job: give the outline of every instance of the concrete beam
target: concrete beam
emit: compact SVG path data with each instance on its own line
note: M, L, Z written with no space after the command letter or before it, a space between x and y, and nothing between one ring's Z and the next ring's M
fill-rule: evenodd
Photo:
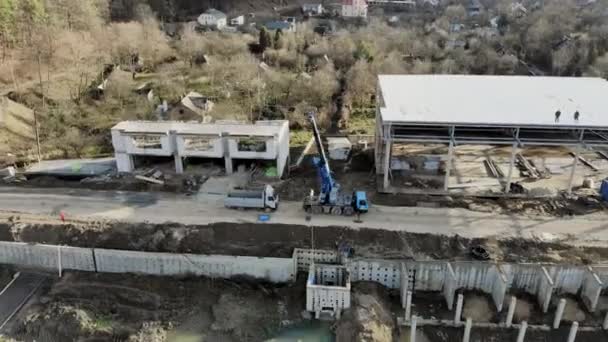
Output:
M578 329L579 323L575 321L576 322L573 322L570 330L567 342L575 342L576 337Z
M567 193L570 194L572 193L573 182L576 170L578 164L579 154L579 147L575 148L573 164L568 182Z
M449 180L452 163L453 154L454 142L450 141L448 149L448 155L446 163L446 167L444 183L444 191L448 191L449 185Z
M566 304L566 300L564 299L560 299L554 319L553 323L553 327L554 329L558 329L560 325L565 308Z
M392 142L387 140L385 143L384 159L383 164L383 188L385 191L388 190L389 185L390 185L389 181L390 163L390 156L392 148Z
M472 327L472 320L471 318L467 318L466 321L463 339L463 342L469 342L470 340L471 331Z
M463 294L458 294L456 308L454 322L456 324L460 324L461 322L461 318L463 306L464 297Z
M517 342L524 342L526 332L528 325L526 321L522 321L520 325L520 327L517 338Z
M512 180L513 171L515 163L515 159L517 152L517 143L513 143L512 148L511 158L510 161L508 174L507 179L504 190L505 193L509 193Z
M412 292L411 291L407 291L406 298L405 317L406 322L407 321L410 320L411 312L412 294Z
M512 296L509 304L508 313L507 311L506 326L507 328L511 327L517 302L517 298L514 296Z
M412 316L412 318L410 328L410 342L416 342L416 334L417 316Z

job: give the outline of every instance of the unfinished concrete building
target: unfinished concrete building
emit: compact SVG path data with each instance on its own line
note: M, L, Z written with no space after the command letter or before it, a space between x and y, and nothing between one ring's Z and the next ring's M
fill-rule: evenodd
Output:
M118 171L123 172L132 172L134 168L134 156L145 156L172 157L175 162L176 173L184 173L184 159L191 158L223 159L227 173L232 173L234 168L234 162L239 160L252 161L274 161L277 171L277 175L281 177L286 168L289 156L289 130L288 121L282 120L274 121L258 121L253 124L247 124L231 122L217 122L212 124L181 122L138 122L126 121L118 124L112 128L112 139Z
M571 191L589 178L599 181L608 175L608 155L601 149L608 146L608 117L605 113L608 107L608 82L598 78L575 78L504 76L422 75L380 75L377 89L376 134L375 159L380 191L395 193L453 194L457 193L492 194L513 196L517 193L547 195L547 189Z

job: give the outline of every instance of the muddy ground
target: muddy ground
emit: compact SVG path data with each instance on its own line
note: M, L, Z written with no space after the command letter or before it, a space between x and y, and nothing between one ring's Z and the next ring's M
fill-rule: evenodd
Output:
M57 282L47 284L35 301L20 313L17 321L12 323L7 335L18 341L36 341L53 342L82 341L160 342L170 340L181 341L262 341L272 337L285 325L294 324L302 320L301 311L305 306L304 280L286 285L274 285L244 280L227 280L200 278L188 278L176 279L125 274L105 274L70 272Z
M13 279L14 271L13 267L0 265L0 291Z
M145 223L130 223L111 221L61 221L54 219L13 216L8 220L0 221L0 241L15 241L88 247L144 251L236 255L270 257L291 257L294 248L312 248L311 235L314 235L314 248L334 250L340 244L352 247L356 257L392 259L439 260L471 260L470 247L477 245L485 246L493 260L512 262L559 262L575 264L599 263L608 260L608 248L596 247L577 247L558 243L538 242L522 239L499 240L495 239L469 239L458 236L449 237L431 234L421 234L374 229L354 229L342 227L310 227L297 225L237 223L216 223L208 225L186 225L174 223L157 224Z
M277 285L253 282L245 279L222 280L199 277L175 278L121 274L103 274L79 272L67 272L61 280L50 280L18 315L5 330L5 336L15 341L31 342L35 341L52 342L80 341L111 342L159 342L192 341L228 342L235 341L265 342L287 327L305 324L305 278L301 276L294 284ZM342 317L330 325L337 342L363 341L374 342L407 341L410 333L408 328L396 326L397 317L402 315L397 292L389 290L376 283L360 282L352 286L352 307L344 311ZM418 329L418 340L425 342L462 342L463 329L423 326ZM471 342L515 341L516 330L473 328ZM528 332L526 342L564 341L569 329L565 326L559 330L548 332ZM577 342L604 341L608 336L605 332L593 333L579 332Z

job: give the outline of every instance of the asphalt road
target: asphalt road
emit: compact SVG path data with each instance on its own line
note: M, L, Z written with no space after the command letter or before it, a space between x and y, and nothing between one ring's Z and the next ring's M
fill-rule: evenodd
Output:
M413 208L373 206L369 213L362 216L363 222L359 223L348 217L336 217L328 215L315 216L310 221L306 221L306 216L298 202L282 202L278 211L271 214L270 223L277 223L322 226L346 226L354 228L371 228L451 235L456 234L471 238L495 236L500 238L517 237L532 238L547 241L559 239L572 244L597 245L608 245L608 216L605 212L570 218L544 217L529 217L476 212L463 209L431 208ZM154 223L175 222L186 224L207 224L215 222L257 222L260 212L232 210L224 208L221 196L213 195L186 196L173 194L83 190L79 189L33 189L2 187L0 191L0 219L16 212L33 214L58 216L61 211L67 218L98 219L111 219L136 222L150 222Z
M44 275L37 274L33 273L23 272L0 294L0 333L4 327L21 308L39 287L46 278Z

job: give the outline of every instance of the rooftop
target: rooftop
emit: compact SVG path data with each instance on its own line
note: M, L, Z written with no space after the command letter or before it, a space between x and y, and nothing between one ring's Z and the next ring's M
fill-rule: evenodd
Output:
M414 125L463 125L484 127L491 126L501 126L514 127L525 126L559 128L608 128L608 82L600 78L535 77L519 76L475 76L453 75L379 75L379 83L384 103L380 111L383 122ZM557 110L561 112L559 122L554 121ZM573 118L576 111L581 114L578 121Z
M119 123L112 128L114 130L123 130L127 133L156 133L165 134L170 131L174 131L178 134L209 135L218 135L225 132L231 135L264 136L273 136L280 133L281 128L288 125L288 121L284 120L271 120L267 121L258 121L253 124L238 123L232 122L221 122L206 124L207 123L191 122L169 121L124 121Z
M208 10L204 12L207 14L212 15L218 18L225 18L227 17L226 14L218 10L211 8L213 9L208 9Z

